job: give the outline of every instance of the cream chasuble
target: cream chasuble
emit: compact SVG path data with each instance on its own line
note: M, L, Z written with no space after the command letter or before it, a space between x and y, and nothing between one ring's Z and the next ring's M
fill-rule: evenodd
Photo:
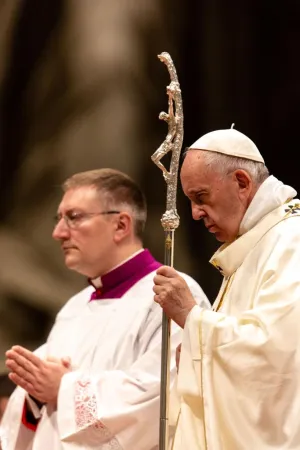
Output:
M195 306L190 313L184 329L177 389L180 400L180 412L173 446L173 450L300 450L300 200L287 200L297 194L292 188L285 186L273 177L269 177L260 187L241 224L241 236L231 244L222 246L210 260L224 274L224 281L212 312Z
M158 448L161 339L161 309L153 300L153 278L156 272L152 272L136 283L120 298L107 299L88 301L94 289L90 286L72 298L60 312L46 344L36 352L41 356L70 357L73 371L65 375L62 379L59 393L57 410L47 406L42 409L40 419L36 431L29 430L20 422L26 393L23 389L17 388L11 398L0 428L2 450L149 450ZM203 292L197 283L187 275L182 274L189 285L197 302L204 306L208 306L208 302ZM175 378L175 350L181 339L181 333L178 327L174 326L172 334L171 345L172 350L171 379Z

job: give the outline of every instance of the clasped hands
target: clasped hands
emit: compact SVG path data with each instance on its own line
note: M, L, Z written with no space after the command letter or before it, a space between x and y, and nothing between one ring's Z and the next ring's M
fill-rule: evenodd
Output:
M71 371L71 363L68 357L60 359L54 358L48 358L47 360L43 360L30 351L20 346L14 346L6 352L6 367L10 370L9 377L14 383L24 389L30 395L40 402L43 403L51 403L56 405L60 385L63 375Z
M24 389L30 395L42 403L57 403L58 392L63 375L71 371L71 364L68 358L59 359L55 358L50 358L43 360L30 351L20 346L14 346L6 352L6 366L10 370L9 377L14 383ZM172 268L168 266L163 266L158 269L154 278L154 285L153 290L155 294L154 299L163 309L169 318L175 321L179 326L183 328L185 324L187 316L196 303L185 280ZM180 349L178 349L178 358Z

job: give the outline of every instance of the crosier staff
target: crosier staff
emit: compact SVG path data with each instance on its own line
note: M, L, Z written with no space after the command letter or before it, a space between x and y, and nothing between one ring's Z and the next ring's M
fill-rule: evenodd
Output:
M183 140L183 112L181 91L175 67L171 57L168 53L164 52L157 57L165 63L170 74L171 82L167 87L168 103L168 113L161 112L159 118L168 123L168 132L166 137L162 144L151 157L152 161L161 169L167 185L167 191L166 210L161 219L161 221L165 234L165 247L164 264L173 267L174 251L174 233L180 222L176 207L177 183L178 175L179 161ZM168 446L169 392L170 350L170 339L171 321L163 311L162 324L162 338L161 371L160 408L159 450L166 450ZM160 161L168 152L172 152L170 167L169 172Z

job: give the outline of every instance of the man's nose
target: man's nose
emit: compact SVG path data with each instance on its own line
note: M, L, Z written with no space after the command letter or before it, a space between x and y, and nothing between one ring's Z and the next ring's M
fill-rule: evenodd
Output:
M68 238L70 234L70 230L68 226L63 218L61 218L57 223L54 228L52 235L53 238L57 240Z
M192 216L194 220L200 220L205 217L205 213L202 208L194 203L192 203Z

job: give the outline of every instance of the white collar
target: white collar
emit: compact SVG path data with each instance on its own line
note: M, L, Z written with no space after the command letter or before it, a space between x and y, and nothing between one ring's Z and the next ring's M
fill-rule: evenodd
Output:
M279 222L289 217L295 213L299 215L300 207L299 200L295 199L286 204L289 199L297 194L295 190L289 186L288 187L272 176L267 179L260 187L252 201L240 225L240 236L233 242L229 244L225 243L217 250L210 260L213 265L220 270L224 276L230 276L242 263L251 250L269 229Z
M270 212L286 202L288 200L294 198L297 194L296 190L288 185L284 185L283 183L273 176L269 176L260 186L248 208L241 222L239 230L239 235L242 235L251 229L266 215Z
M118 264L110 269L109 271L104 274L102 274L102 276L110 272L124 264L136 256L140 253L144 251L144 248L142 248L140 249ZM97 289L101 288L102 286L101 276L95 278L90 280L90 283Z

